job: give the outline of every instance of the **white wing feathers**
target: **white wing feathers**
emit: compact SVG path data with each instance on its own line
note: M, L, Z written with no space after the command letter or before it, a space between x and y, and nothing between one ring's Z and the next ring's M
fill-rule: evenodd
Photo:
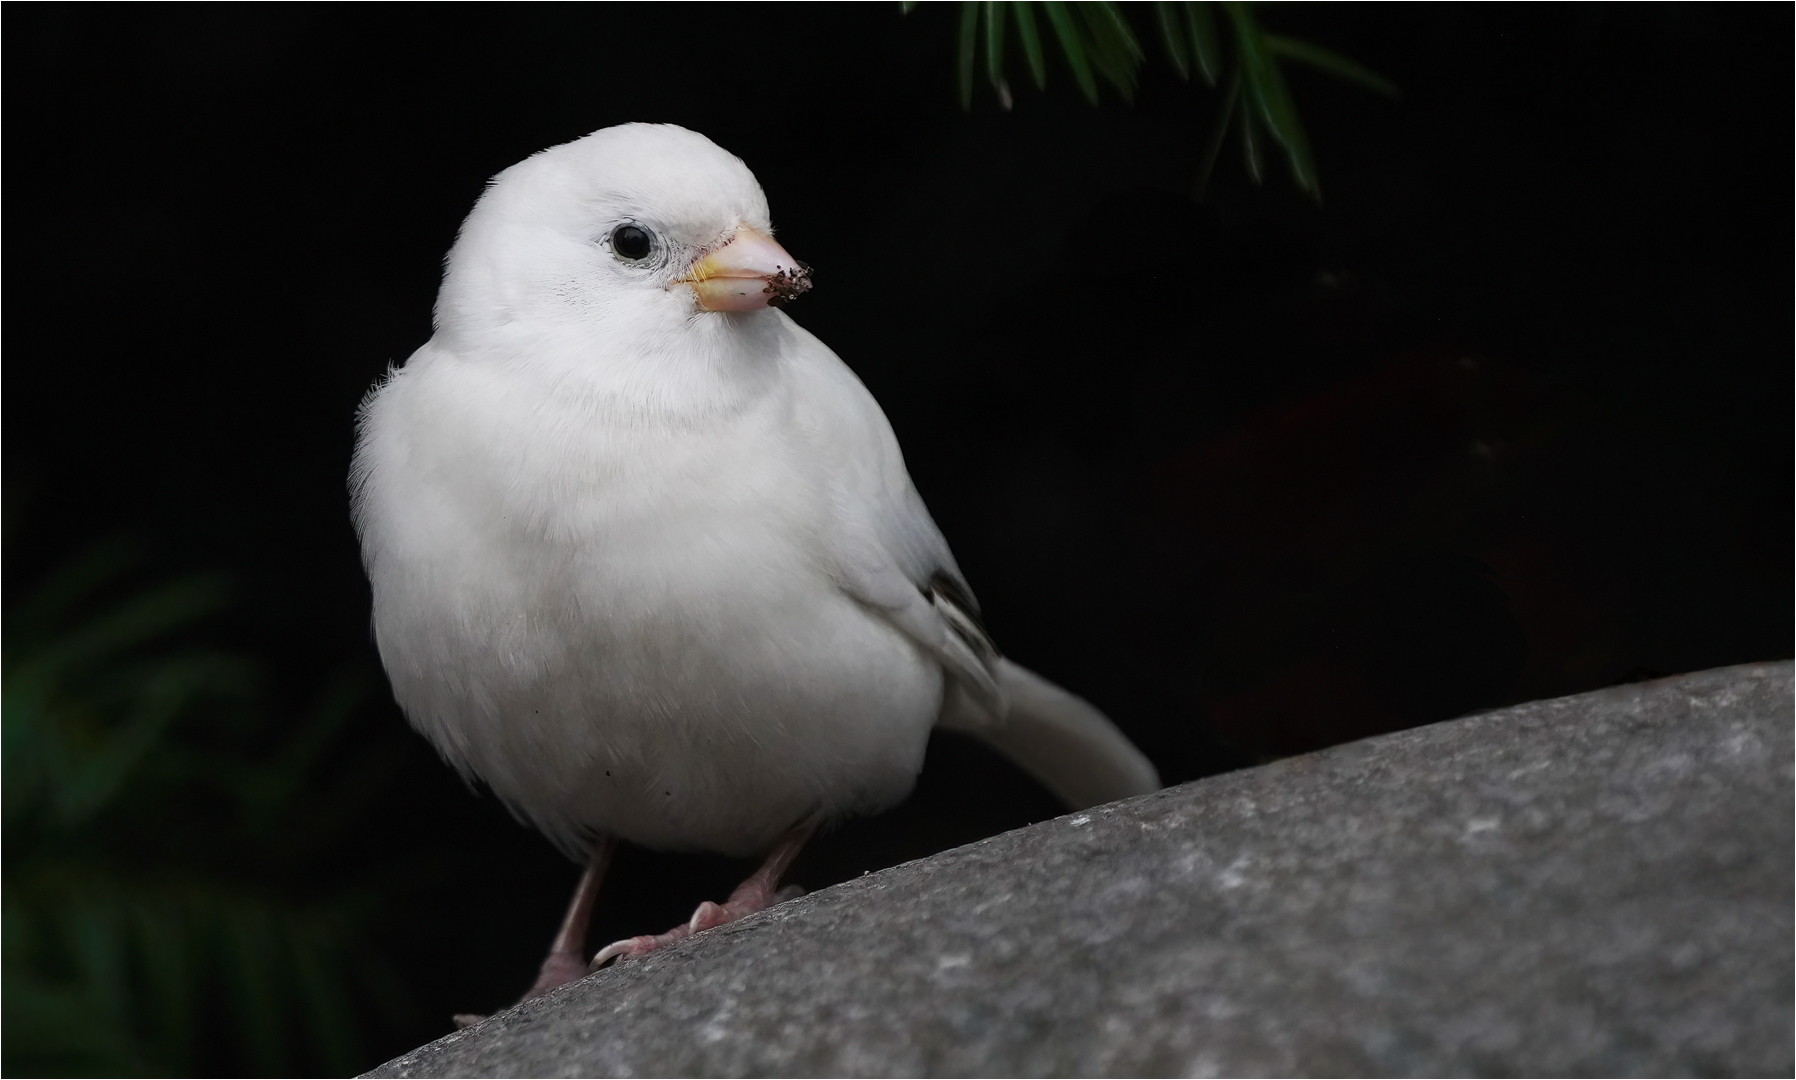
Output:
M961 576L949 548L907 475L898 442L884 413L853 373L822 343L782 316L797 342L792 354L806 378L817 380L805 400L828 402L833 408L807 410L804 416L821 437L809 453L813 459L832 461L844 502L856 509L833 520L825 556L843 590L884 617L940 663L951 680L938 725L975 736L1005 755L1075 809L1158 790L1159 781L1153 766L1097 708L1003 658L979 619L977 603ZM843 446L856 446L856 453L842 454Z
M934 582L947 576L939 572L924 583L914 583L890 558L847 560L839 552L836 567L844 591L885 618L942 664L951 681L970 695L977 710L1001 716L1009 709L996 675L998 652L975 618L938 591ZM886 556L883 546L868 543L865 536L856 550Z
M939 725L974 736L1009 758L1074 810L1158 790L1160 784L1156 769L1096 707L1002 657L980 622L970 593L955 573L942 569L915 586L889 562L879 572L865 566L848 584L850 593L882 614L942 663L952 682Z

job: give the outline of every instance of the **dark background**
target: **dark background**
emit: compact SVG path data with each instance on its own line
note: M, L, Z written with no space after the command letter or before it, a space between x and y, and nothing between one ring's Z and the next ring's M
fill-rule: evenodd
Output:
M1495 705L1791 653L1791 14L1788 6L1270 6L1262 23L1353 57L1399 85L1395 102L1310 70L1289 69L1322 180L1320 203L1297 191L1276 153L1256 187L1231 137L1199 202L1191 196L1219 95L1176 79L1142 16L1146 62L1136 100L1086 104L1057 56L1038 94L1013 60L1014 110L980 84L971 113L956 108L953 8L879 6L12 6L7 12L6 565L8 672L86 625L42 590L96 541L119 537L135 558L90 608L199 572L223 574L229 602L141 647L224 649L254 673L248 713L170 722L102 812L76 823L8 800L7 1069L330 1070L367 1067L445 1031L450 1012L501 1008L528 984L577 872L488 798L472 796L405 725L379 676L344 485L360 395L426 339L440 260L486 177L532 152L620 121L668 121L703 131L757 172L785 247L817 268L817 288L790 310L859 373L892 417L912 471L1008 653L1103 706L1174 782ZM978 748L940 739L910 803L818 839L792 876L812 888L1056 814L1052 799ZM324 912L319 946L262 956L246 934L202 941L232 916L191 917L186 1011L171 1019L150 947L124 945L115 967L79 960L81 932L55 919L106 889L107 895L246 896L280 933L282 911ZM743 865L630 851L615 864L593 941L663 929L729 888ZM69 1045L19 1036L35 991L112 1010ZM336 967L293 991L293 969L324 955ZM53 630L21 629L20 605L36 597ZM10 698L7 785L21 788ZM297 761L285 785L261 782L274 759Z

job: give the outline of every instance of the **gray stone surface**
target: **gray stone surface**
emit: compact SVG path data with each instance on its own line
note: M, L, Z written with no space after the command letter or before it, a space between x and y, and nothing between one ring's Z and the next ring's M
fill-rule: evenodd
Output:
M772 1075L776 1076L1191 1075L1792 1075L1792 665L1786 662L1730 668L1525 705L1357 743L1054 820L827 889L581 982L390 1062L370 1076Z

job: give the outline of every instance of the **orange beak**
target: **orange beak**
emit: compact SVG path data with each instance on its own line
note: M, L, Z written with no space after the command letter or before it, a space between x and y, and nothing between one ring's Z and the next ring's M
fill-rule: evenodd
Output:
M701 307L714 311L750 311L772 306L780 306L811 288L810 268L794 259L771 238L749 226L741 226L726 243L708 252L693 265L689 273L681 282L691 286Z

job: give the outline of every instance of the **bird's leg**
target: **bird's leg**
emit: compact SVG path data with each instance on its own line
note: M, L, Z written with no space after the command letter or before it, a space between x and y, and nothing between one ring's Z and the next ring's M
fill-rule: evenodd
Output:
M701 904L688 922L662 934L624 939L607 946L594 956L589 970L595 970L612 959L632 959L701 931L725 924L801 894L797 886L779 889L779 881L820 823L820 817L811 817L782 836L759 868L736 888L723 904L707 901Z
M594 903L616 844L615 837L603 836L592 847L587 865L576 888L563 922L541 967L538 978L521 1000L529 1000L583 976L589 971L584 958L585 940Z
M599 838L594 844L561 926L532 986L519 1000L518 1005L543 995L560 986L583 977L589 970L582 958L592 910L616 844L615 837L607 835ZM480 1014L455 1014L454 1020L458 1028L467 1028L487 1018Z
M818 821L813 817L782 836L761 866L734 890L728 900L721 905L708 901L701 903L688 923L690 933L725 924L803 893L794 886L782 891L779 887L779 881L817 827Z

